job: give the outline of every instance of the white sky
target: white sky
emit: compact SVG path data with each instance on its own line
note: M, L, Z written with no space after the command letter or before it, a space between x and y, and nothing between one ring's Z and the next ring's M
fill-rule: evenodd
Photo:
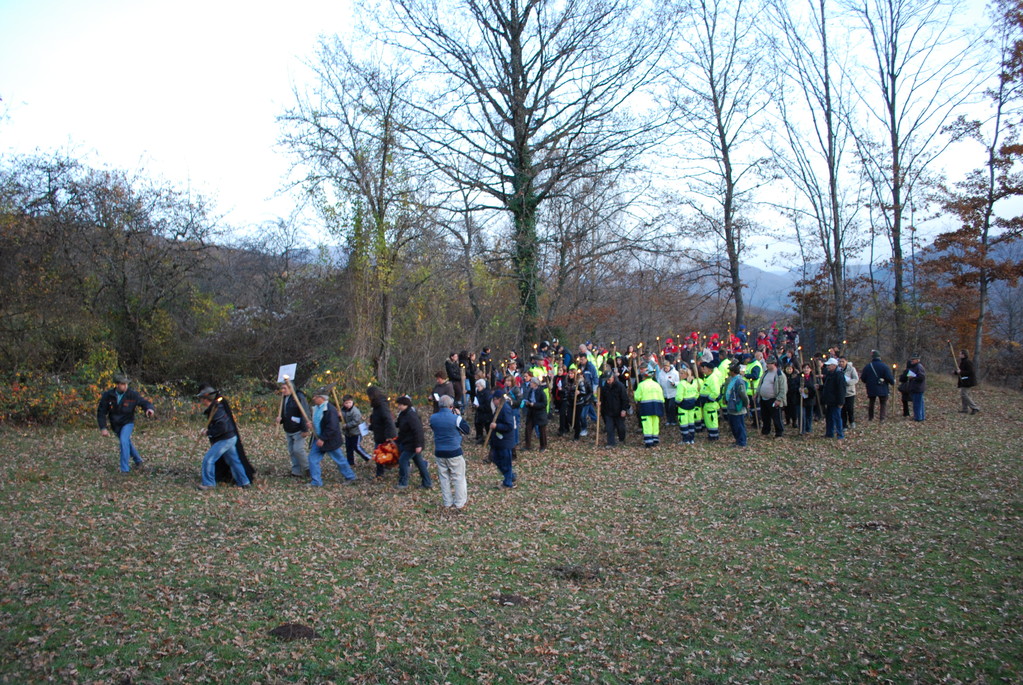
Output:
M180 0L174 3L143 0L0 0L0 155L63 149L92 165L143 171L210 197L228 225L244 230L292 213L294 200L278 195L288 170L288 157L275 146L280 132L275 118L293 103L292 85L308 73L302 61L312 57L319 34L348 34L354 21L348 0L293 0L289 3L229 0ZM760 267L780 269L776 249L763 249L773 239L756 237L746 259Z
M0 0L0 154L65 149L91 164L131 170L142 169L182 187L187 185L213 199L231 226L244 227L289 214L294 202L275 197L287 172L288 158L274 148L280 130L274 118L293 102L292 83L306 73L302 61L312 56L319 34L345 33L352 22L347 0L292 0L288 3L228 0L180 0L174 3L145 0Z

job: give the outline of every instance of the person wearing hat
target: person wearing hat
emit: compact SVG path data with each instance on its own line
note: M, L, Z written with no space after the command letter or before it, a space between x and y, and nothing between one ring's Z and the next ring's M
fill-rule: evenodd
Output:
M302 391L296 388L293 396L291 389L293 385L285 382L280 384L280 393L282 397L280 413L276 420L282 427L286 436L288 452L291 460L291 475L295 477L305 477L309 472L308 460L307 440L309 435L304 417L310 414L309 406Z
M841 415L841 410L844 405L846 396L846 378L844 374L839 368L838 360L834 357L829 357L824 364L825 369L820 392L820 397L824 408L826 428L825 438L844 439L844 430Z
M504 389L496 389L493 395L492 408L494 415L494 419L490 425L490 458L504 478L500 487L508 489L516 487L517 478L513 468L512 452L518 442L518 412L512 410L506 401Z
M424 444L424 434L422 422L413 405L412 399L407 395L402 395L396 399L399 410L395 420L397 431L396 441L399 451L399 471L398 482L396 487L402 489L407 487L410 473L409 462L414 462L420 474L422 489L432 489L432 483L426 462L422 455Z
M757 396L761 412L761 433L765 436L770 435L773 423L776 438L782 438L784 431L782 416L787 399L788 386L785 374L778 370L778 359L772 355L766 360L766 370L759 384Z
M523 449L531 451L531 440L534 430L539 438L539 451L544 452L547 447L547 426L549 421L548 404L548 396L540 378L535 376L530 372L526 372L527 384L525 388L523 402L523 409L525 413L525 444Z
M906 370L907 384L907 393L912 404L914 421L921 422L925 420L925 414L924 393L926 389L926 372L920 360L920 355L915 353L909 356L909 363Z
M960 390L960 395L962 406L960 413L967 413L976 414L980 412L980 408L973 399L970 393L971 389L977 385L975 366L970 359L968 350L962 348L960 355L958 366L959 371L957 386Z
M676 397L677 403L677 420L684 445L695 445L695 437L697 417L701 412L697 404L700 393L700 383L694 376L690 366L682 363Z
M129 465L132 460L137 468L143 465L143 461L131 438L134 428L134 415L137 407L141 407L148 418L155 416L155 407L136 391L129 388L129 378L122 374L115 374L113 379L115 386L107 390L102 394L97 407L97 422L102 436L109 437L108 424L118 438L120 446L120 472L127 473L130 469Z
M212 387L205 386L197 395L204 409L203 413L208 417L207 426L200 431L200 435L205 435L210 443L210 447L204 455L201 467L201 484L197 487L201 490L213 490L217 483L216 463L223 457L237 485L243 488L249 487L251 482L241 461L237 448L239 441L237 427L227 404Z
M886 415L886 407L891 387L895 385L895 380L891 368L882 361L881 354L878 350L873 350L871 356L871 362L864 367L860 376L864 384L868 400L868 421L873 421L875 413L875 405L878 404L878 416L879 422L884 422Z
M342 449L344 442L339 412L330 402L330 387L321 387L316 390L312 398L313 410L311 420L314 440L310 447L308 458L310 482L309 486L318 487L323 486L321 464L324 454L329 455L336 465L345 482L352 485L357 479L356 474L345 458Z

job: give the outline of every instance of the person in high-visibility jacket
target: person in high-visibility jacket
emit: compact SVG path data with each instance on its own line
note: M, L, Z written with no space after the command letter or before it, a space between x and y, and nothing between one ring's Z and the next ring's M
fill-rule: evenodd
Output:
M722 382L718 368L711 362L703 361L700 365L702 380L698 403L701 407L703 423L707 430L708 441L716 441L720 438L719 428L720 394Z
M700 423L702 427L702 414L697 404L700 394L700 382L694 378L690 367L683 365L680 374L680 379L677 386L676 401L678 409L678 421L683 444L694 444L695 439L697 416L701 415Z
M759 407L759 403L754 400L759 390L761 381L766 371L766 365L763 352L757 350L753 360L747 364L743 375L747 383L747 393L750 400L749 407L749 412L754 426L759 427L760 423Z
M644 440L644 446L648 448L653 447L659 444L659 432L660 420L664 415L664 394L660 385L651 375L645 375L638 385L634 394L638 413L640 417Z

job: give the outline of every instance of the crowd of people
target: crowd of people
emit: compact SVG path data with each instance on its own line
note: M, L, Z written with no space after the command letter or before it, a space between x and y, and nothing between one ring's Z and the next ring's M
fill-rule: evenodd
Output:
M501 475L500 488L516 488L515 458L521 451L546 451L555 421L559 437L577 442L594 431L594 443L610 449L627 442L631 420L647 449L657 447L664 438L688 449L702 435L710 444L721 440L721 419L726 422L735 448L747 447L749 429L779 440L790 429L800 435L811 435L815 424L824 423L823 437L840 441L856 426L858 387L867 396L867 421L886 421L889 398L895 390L901 395L903 416L924 422L927 372L918 354L912 354L898 376L876 350L860 371L838 347L804 358L797 331L788 326L748 336L745 330L702 338L697 331L679 342L670 337L650 350L641 342L621 350L587 342L570 351L556 340L539 342L525 360L512 350L499 361L486 346L479 352L452 352L438 372L428 399L432 410L427 421L433 435L434 459L444 506L460 511L467 504L466 465L462 447L463 437L473 434ZM323 487L322 459L329 455L346 484L356 482L355 460L376 461L375 478L386 478L387 453L397 452L397 488L408 488L413 463L418 471L421 487L431 489L434 483L423 452L426 446L424 423L410 395L397 397L393 409L383 389L368 387L369 417L364 417L350 394L338 400L334 386L317 388L309 399L285 377L277 420L283 429L293 477L308 478L309 487ZM211 444L202 459L200 489L207 490L224 481L248 488L253 476L229 403L212 388L204 387L197 396L208 421L201 433ZM120 440L120 471L125 472L144 463L131 440L136 407L153 417L154 406L129 386L127 377L117 375L114 387L102 395L96 414L101 432L109 436L108 424ZM956 365L963 413L981 411L970 393L977 380L967 351L962 349ZM372 436L373 453L362 448L363 436Z

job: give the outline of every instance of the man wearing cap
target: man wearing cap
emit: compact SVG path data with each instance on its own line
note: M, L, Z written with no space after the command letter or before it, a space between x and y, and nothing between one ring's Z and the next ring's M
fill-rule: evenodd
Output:
M136 391L128 387L129 381L128 377L122 374L116 374L113 379L116 386L102 393L97 409L97 421L102 436L109 437L110 432L107 428L108 418L110 427L118 437L120 445L120 472L127 473L130 469L129 462L133 461L137 468L143 464L142 458L131 440L134 427L134 415L136 407L141 406L147 417L153 417L155 413L154 406Z
M783 412L787 399L788 384L785 374L779 371L777 358L772 355L767 359L766 370L759 384L757 395L761 411L761 433L765 436L770 435L773 423L776 438L782 438L784 430Z
M841 410L844 405L846 396L846 378L844 374L838 367L838 359L831 357L825 361L825 370L821 388L820 398L824 406L826 429L825 438L844 439L844 432L841 414Z
M962 349L960 353L959 365L959 374L957 386L960 390L960 394L962 405L960 413L968 413L975 414L980 412L980 408L973 399L970 393L971 389L977 385L976 374L975 367L970 359L968 350Z
M336 465L346 484L353 484L356 480L356 474L342 453L344 442L338 410L330 402L330 388L322 387L316 390L312 400L314 407L309 428L313 430L315 439L310 447L308 458L310 481L309 485L313 487L323 487L321 464L324 454L329 455Z
M280 392L282 396L281 411L276 421L282 425L286 437L288 450L291 460L291 475L295 477L303 477L309 472L307 444L308 433L304 416L308 416L310 412L308 404L304 395L301 390L296 389L293 396L290 383L280 383Z
M210 447L204 455L201 467L201 484L197 487L201 490L213 490L216 486L216 464L223 456L237 485L243 488L249 487L250 481L241 462L236 447L238 440L237 427L223 400L212 387L205 386L197 396L204 408L204 414L208 417L207 426L200 431L200 435L205 435L210 443Z
M860 377L864 384L868 399L868 421L872 421L875 413L875 404L879 405L878 420L884 422L886 415L886 407L891 388L896 382L889 366L883 362L879 351L873 349L871 362L864 367Z

